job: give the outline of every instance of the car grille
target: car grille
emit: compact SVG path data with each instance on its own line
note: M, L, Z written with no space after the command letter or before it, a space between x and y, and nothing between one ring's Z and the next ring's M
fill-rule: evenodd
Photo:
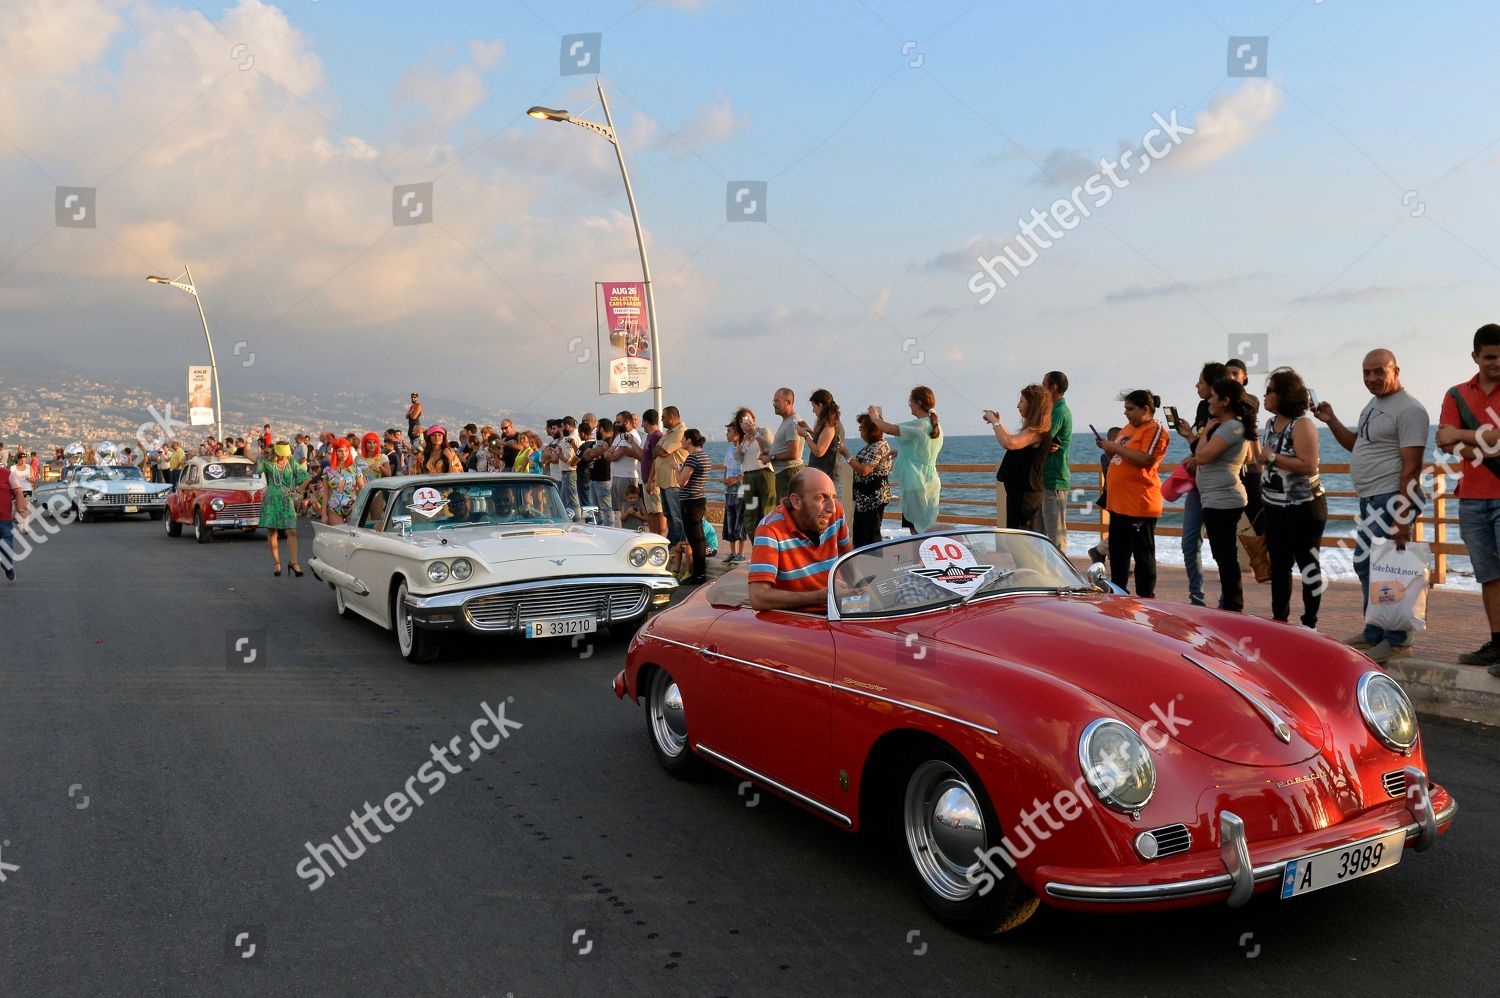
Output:
M1404 770L1397 770L1385 773L1382 777L1382 783L1388 796L1394 799L1404 798L1406 791L1406 779Z
M148 505L160 502L159 497L151 493L121 494L114 494L106 493L95 499L87 500L91 505Z
M554 588L519 593L499 594L476 597L465 602L465 610L473 627L482 630L517 630L523 621L591 615L601 621L608 619L621 620L633 618L645 609L648 591L646 587L637 585L602 585L574 586L561 585Z
M244 502L240 503L226 503L221 510L212 511L215 518L228 519L259 519L261 512L261 504L257 502Z
M1177 823L1152 830L1150 834L1154 835L1158 845L1158 859L1186 852L1191 846L1191 833L1184 824Z

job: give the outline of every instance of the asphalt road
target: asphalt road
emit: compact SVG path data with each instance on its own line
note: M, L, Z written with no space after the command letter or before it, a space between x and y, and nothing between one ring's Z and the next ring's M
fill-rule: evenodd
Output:
M69 525L23 562L18 583L0 585L0 874L0 994L630 994L705 995L1370 993L1437 988L1448 994L1495 993L1494 927L1500 887L1488 849L1499 836L1500 734L1458 722L1423 721L1433 774L1457 794L1462 812L1438 848L1373 877L1289 902L1260 898L1239 912L1217 907L1162 915L1087 916L1044 910L1017 933L984 943L947 933L925 914L895 865L863 842L767 795L740 794L731 776L696 785L671 780L653 763L639 706L617 701L609 686L625 652L620 642L462 641L435 666L406 665L386 631L335 616L331 594L312 578L272 577L264 541L235 538L202 547L146 521ZM499 703L520 728L476 758L377 843L314 891L296 871L307 842L327 842L345 829L350 813L402 789L443 744Z

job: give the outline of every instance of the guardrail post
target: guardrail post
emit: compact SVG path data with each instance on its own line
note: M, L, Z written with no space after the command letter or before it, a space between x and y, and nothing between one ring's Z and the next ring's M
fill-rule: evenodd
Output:
M1435 468L1433 492L1434 540L1439 549L1447 540L1445 477L1443 471L1439 468ZM1435 553L1433 576L1433 584L1443 584L1446 580L1446 567L1447 555L1440 549Z

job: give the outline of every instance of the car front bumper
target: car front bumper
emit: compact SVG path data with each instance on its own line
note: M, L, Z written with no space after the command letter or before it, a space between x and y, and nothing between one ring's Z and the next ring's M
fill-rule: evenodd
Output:
M1124 871L1039 867L1036 878L1047 901L1064 908L1088 909L1104 907L1171 908L1221 901L1234 908L1246 902L1253 893L1279 884L1289 862L1327 850L1369 843L1404 829L1408 850L1427 851L1452 822L1459 806L1444 788L1429 786L1424 773L1408 766L1406 798L1328 828L1274 841L1256 849L1253 858L1239 817L1226 809L1218 815L1218 854L1198 851ZM1141 883L1141 873L1150 870L1150 880Z
M415 625L432 630L466 630L479 634L519 633L528 622L592 616L600 626L634 621L666 605L678 583L669 575L617 575L557 578L499 585L427 595L406 594L405 607Z
M130 509L139 512L164 511L166 507L166 496L109 496L99 499L81 499L81 507L92 513L123 513Z

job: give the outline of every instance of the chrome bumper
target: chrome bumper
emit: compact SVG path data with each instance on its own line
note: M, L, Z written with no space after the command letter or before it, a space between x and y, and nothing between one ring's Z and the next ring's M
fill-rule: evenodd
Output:
M1258 866L1252 865L1242 819L1230 811L1220 813L1220 855L1227 871L1222 874L1163 884L1121 885L1101 886L1048 882L1044 889L1048 896L1067 901L1101 903L1146 903L1187 899L1222 893L1229 907L1238 907L1247 902L1258 884L1281 880L1288 862L1301 857L1293 857ZM1417 852L1429 850L1437 840L1439 827L1449 825L1459 808L1455 799L1443 812L1434 813L1427 777L1413 767L1406 767L1408 808L1415 820L1398 829L1388 829L1345 844L1342 848L1373 843L1397 830L1404 830L1408 844Z
M600 624L631 621L648 614L666 603L671 591L679 586L676 579L669 575L611 575L605 576L570 577L499 585L420 596L407 593L404 605L414 625L433 630L467 630L480 634L519 633L522 627L478 626L466 606L470 601L490 596L517 596L551 589L596 586L643 586L648 592L640 610L627 616L612 617L607 609L597 618Z

